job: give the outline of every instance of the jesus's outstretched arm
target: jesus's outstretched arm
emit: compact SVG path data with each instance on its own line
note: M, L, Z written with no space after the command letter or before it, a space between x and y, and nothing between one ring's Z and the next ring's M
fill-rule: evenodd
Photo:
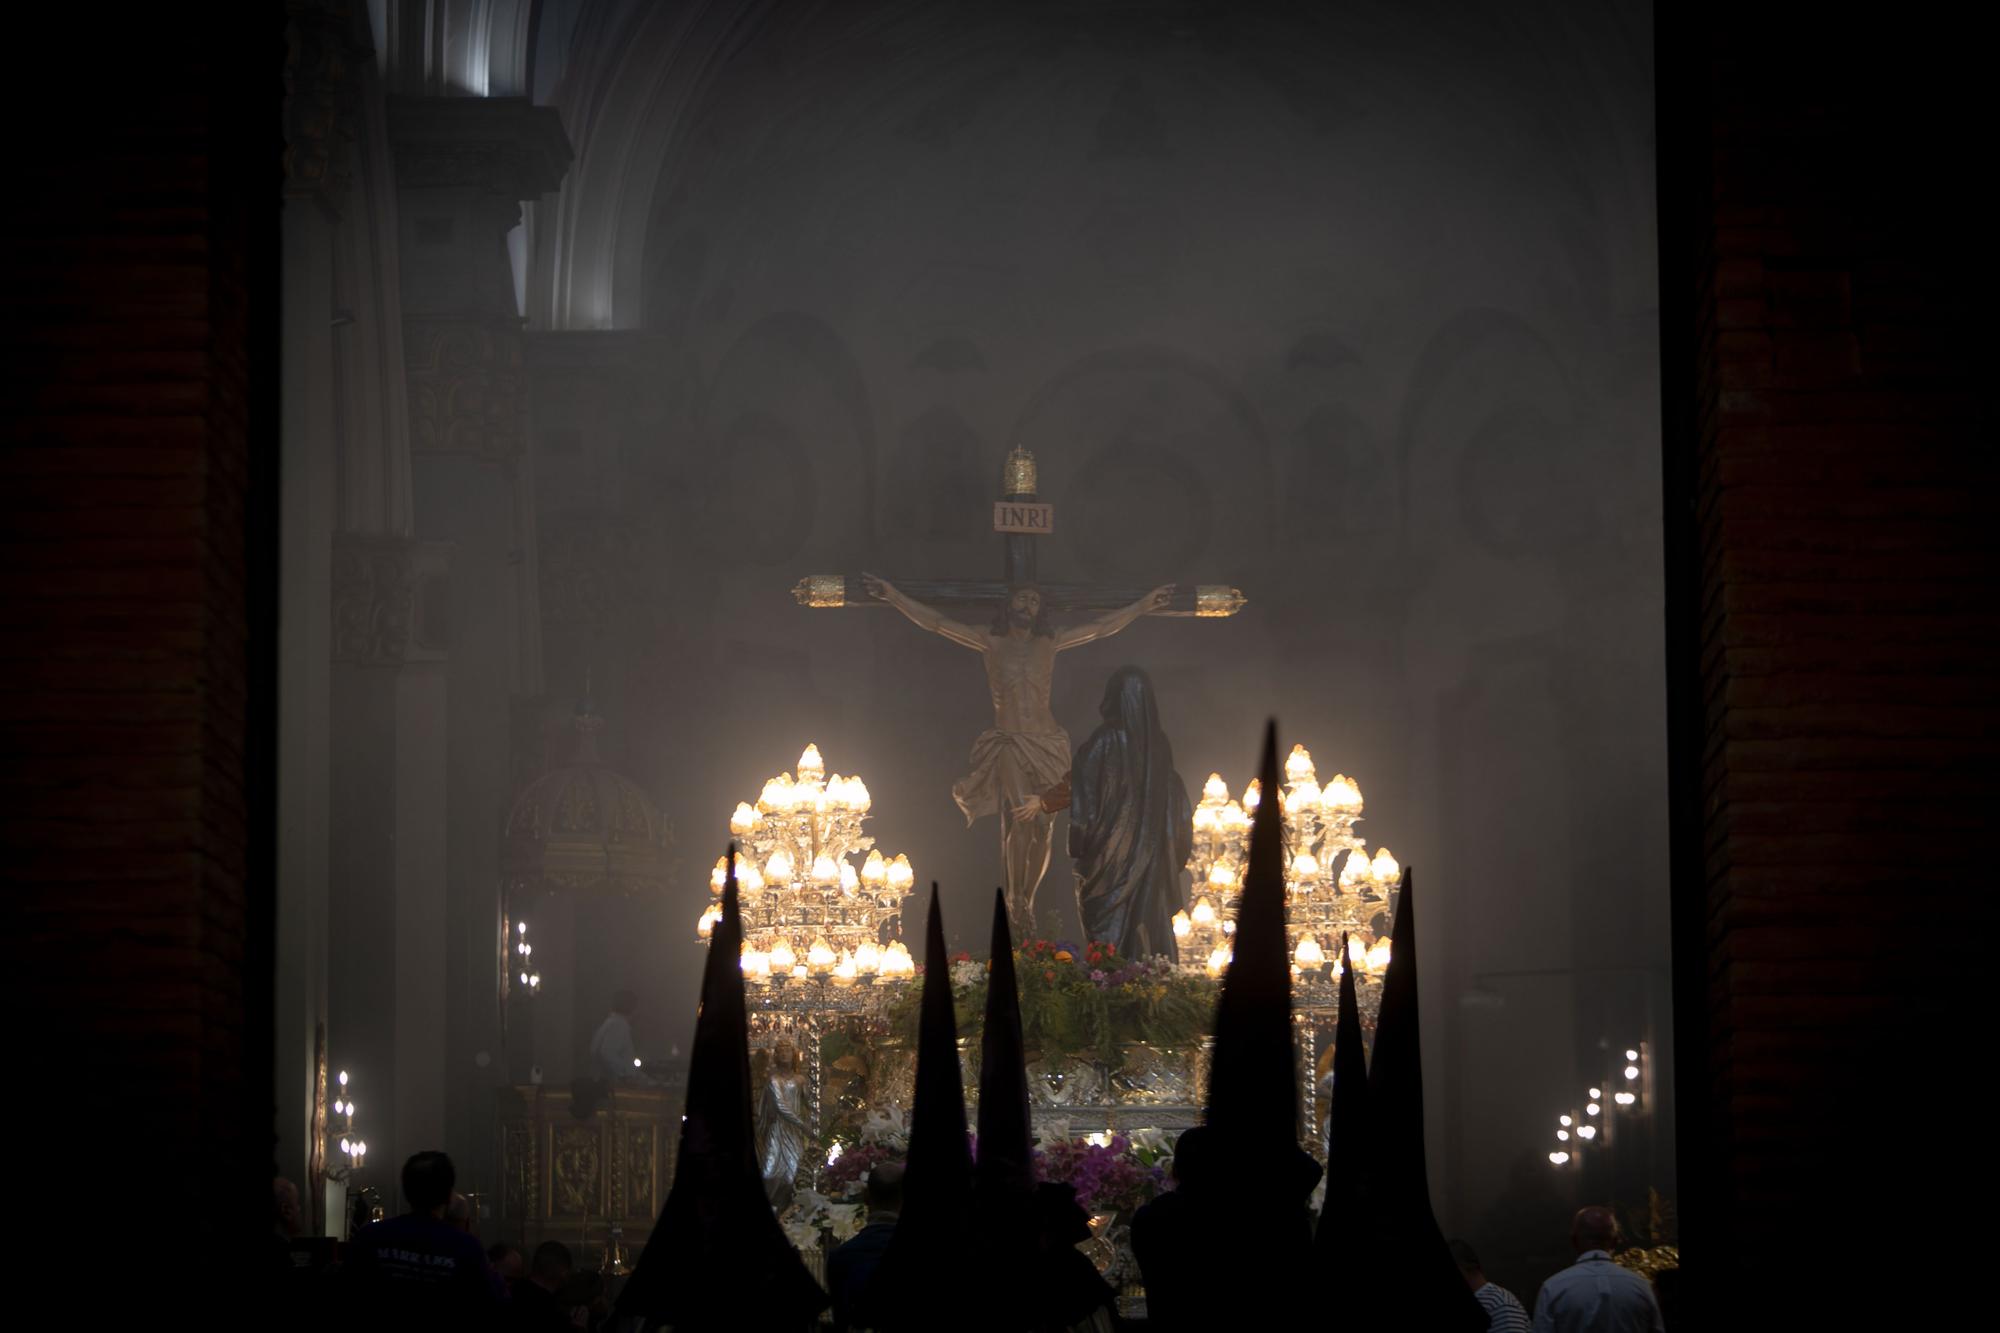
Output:
M911 599L885 580L871 574L863 574L863 586L869 594L886 602L919 627L975 650L985 651L988 646L986 634L946 616L937 609Z
M1168 607L1174 594L1174 585L1162 585L1130 605L1096 619L1065 629L1058 634L1055 646L1059 650L1070 648L1113 635L1121 631L1142 615Z

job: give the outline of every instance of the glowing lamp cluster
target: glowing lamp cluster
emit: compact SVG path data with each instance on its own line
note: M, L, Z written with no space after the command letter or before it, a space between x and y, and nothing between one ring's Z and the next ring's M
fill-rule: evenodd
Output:
M815 1006L825 1003L827 988L865 988L915 977L915 962L900 938L901 911L916 879L907 855L885 856L861 830L873 802L860 776L829 775L817 746L809 743L793 772L766 780L756 802L739 802L728 822L738 846L735 870L745 922L740 965L748 982L764 990L764 1000ZM712 900L697 921L697 934L707 942L721 918L720 898L731 868L726 857L718 858L710 877Z
M1311 753L1297 744L1286 759L1284 787L1280 794L1286 866L1286 917L1296 997L1303 1005L1330 1005L1342 971L1353 965L1365 1015L1371 1020L1379 998L1379 982L1391 956L1387 929L1402 867L1385 846L1370 853L1355 831L1365 808L1358 782L1341 773L1320 784ZM1210 774L1193 814L1192 906L1172 921L1184 968L1219 975L1229 964L1253 818L1265 796L1258 781L1250 781L1237 801L1219 774ZM1351 958L1340 958L1340 936L1349 935Z
M1643 1047L1626 1049L1616 1079L1607 1081L1613 1089L1608 1100L1603 1086L1589 1086L1581 1111L1558 1114L1555 1134L1556 1146L1547 1153L1552 1167L1561 1168L1582 1163L1585 1148L1607 1148L1613 1139L1619 1113L1639 1113L1643 1101L1644 1058Z
M369 1148L366 1142L354 1134L354 1120L358 1110L350 1092L348 1071L340 1070L336 1076L336 1095L330 1107L333 1116L338 1117L339 1123L335 1129L340 1135L338 1147L345 1161L344 1168L336 1177L345 1180L347 1173L361 1169Z
M529 997L539 995L542 979L532 960L534 949L528 938L529 927L527 921L517 921L514 949L518 992Z

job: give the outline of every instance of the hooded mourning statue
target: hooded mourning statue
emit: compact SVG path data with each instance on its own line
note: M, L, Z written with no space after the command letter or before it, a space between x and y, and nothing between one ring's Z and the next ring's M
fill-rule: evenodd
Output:
M1178 956L1171 919L1186 903L1184 871L1191 849L1192 811L1184 782L1175 770L1171 745L1161 728L1152 683L1144 670L1126 665L1109 677L1100 707L1102 722L1073 756L1068 847L1077 874L1080 915L1088 938L1113 944L1124 957Z
M649 1330L664 1325L682 1333L729 1329L798 1329L807 1326L829 1302L780 1226L768 1200L754 1150L746 999L739 961L743 931L732 844L723 900L723 915L712 936L692 1045L678 1167L655 1229L617 1303L620 1317L638 1317Z

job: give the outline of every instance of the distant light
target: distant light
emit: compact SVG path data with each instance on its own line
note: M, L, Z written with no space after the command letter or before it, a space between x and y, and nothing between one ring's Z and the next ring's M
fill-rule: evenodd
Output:
M1630 1106L1636 1102L1636 1095L1630 1092L1620 1091L1614 1095L1614 1099L1620 1106Z
M1557 1137L1559 1141L1567 1142L1571 1136L1567 1129L1557 1131Z
M1593 1087L1588 1092L1590 1099L1595 1100L1601 1099L1603 1095L1601 1089Z
M1587 1105L1586 1110L1588 1115L1595 1116L1599 1114L1601 1109L1600 1104L1596 1102L1592 1102Z
M1628 1049L1625 1054L1626 1058L1629 1062L1635 1062L1639 1057L1638 1051L1634 1049Z
M1559 1117L1559 1123L1565 1127L1570 1126L1573 1122L1572 1118L1568 1115L1563 1115Z
M1589 1140L1594 1139L1597 1129L1593 1126L1586 1125L1579 1128L1578 1135L1585 1140Z
M519 933L524 935L528 927L526 921L517 923L517 929Z
M1627 1065L1623 1072L1624 1076L1627 1080L1636 1080L1639 1076L1639 1070L1636 1065Z
M352 1149L348 1139L342 1138L339 1145L342 1153L351 1155Z
M642 1062L639 1058L635 1057L633 1061L634 1068L642 1067Z
M1560 1166L1566 1164L1570 1159L1570 1154L1564 1151L1554 1151L1549 1154L1549 1159L1551 1163Z
M343 1070L338 1073L337 1078L338 1083L342 1086L346 1086L349 1080L347 1072Z

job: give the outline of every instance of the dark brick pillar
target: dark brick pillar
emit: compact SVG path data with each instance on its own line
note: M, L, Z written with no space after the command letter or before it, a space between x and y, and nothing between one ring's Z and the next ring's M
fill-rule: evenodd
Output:
M1832 10L1663 6L1660 38L1663 330L1676 847L1674 873L1679 1151L1691 1327L1732 1328L1759 1306L1799 1318L1815 1307L1847 1328L1884 1309L1911 1328L1944 1292L1909 1266L1984 1197L1961 1167L1989 1156L1983 1130L1964 1118L1989 1042L1976 1032L1995 921L1989 828L2000 783L2000 708L1992 662L2000 637L2000 477L1993 447L1993 260L1981 227L1986 124L1967 42L1904 11L1877 10L1864 23Z
M7 958L8 1188L17 1231L165 1299L148 1265L181 1268L183 1301L192 1264L213 1275L244 1265L268 1222L271 1109L273 657L274 280L281 154L277 117L283 12L176 6L104 13L74 6L18 20L9 44L23 57L4 94L11 160L4 257L5 448L0 510L7 594L0 601L0 737ZM73 1308L100 1298L74 1289L54 1298ZM208 1291L225 1311L232 1293Z

